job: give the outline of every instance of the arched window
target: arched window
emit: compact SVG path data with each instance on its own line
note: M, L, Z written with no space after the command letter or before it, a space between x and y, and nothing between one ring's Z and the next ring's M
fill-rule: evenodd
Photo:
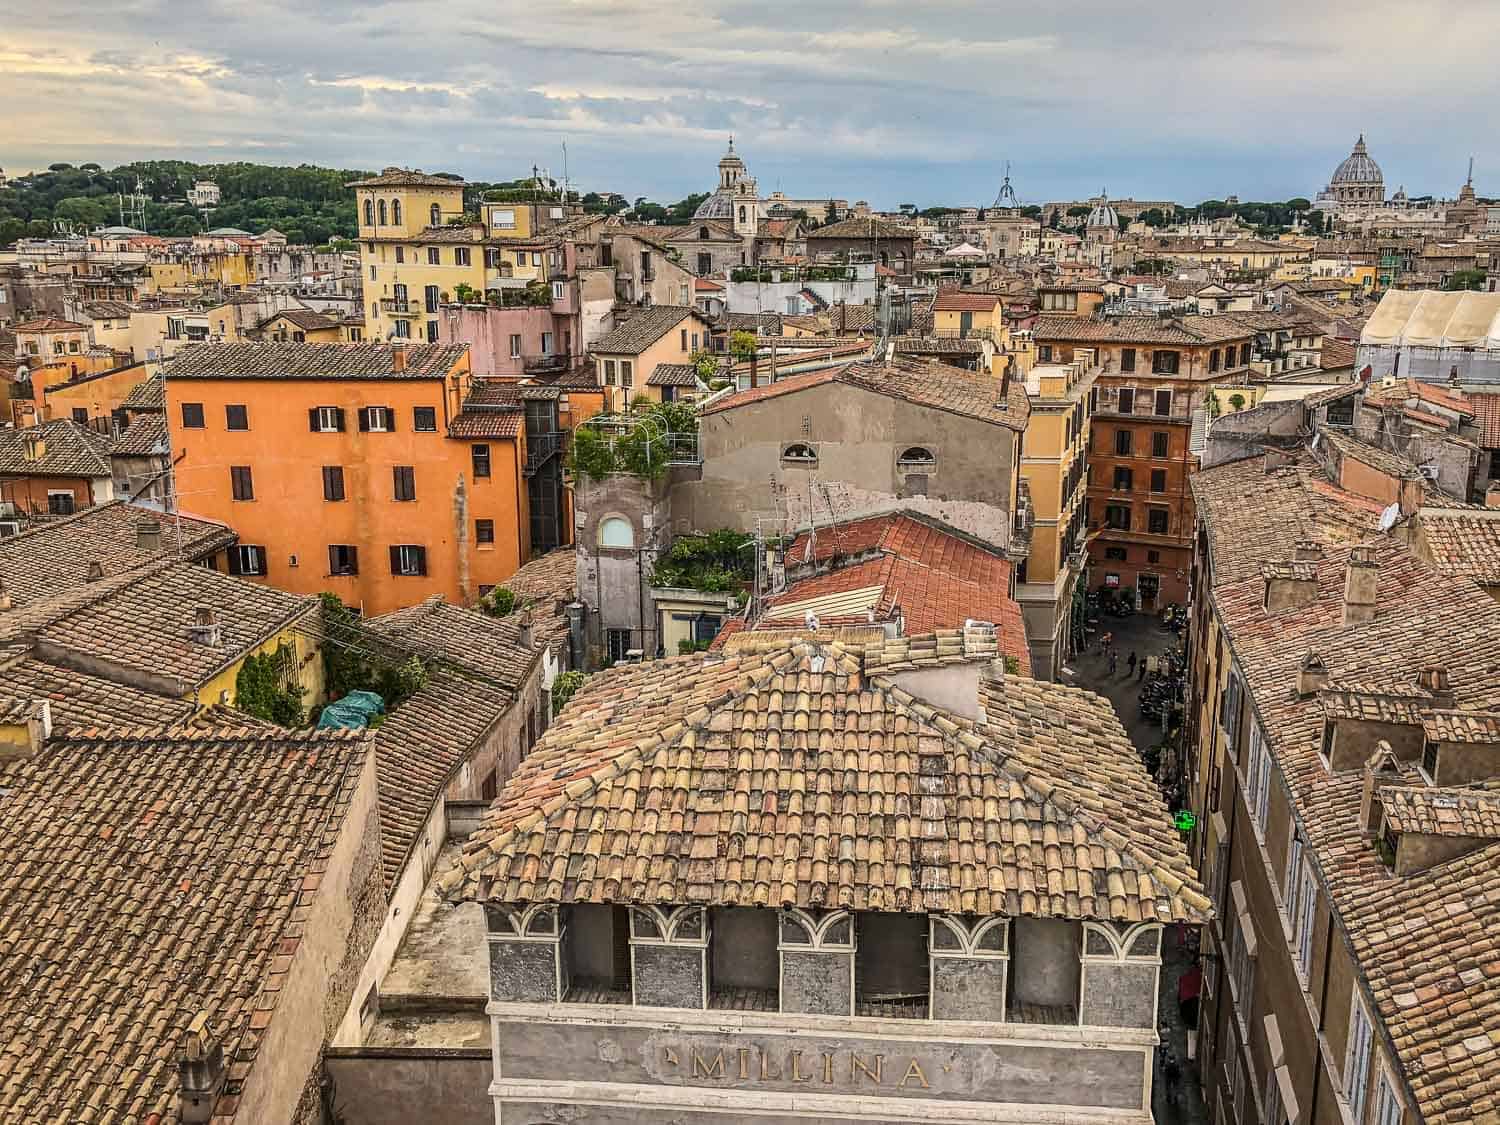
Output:
M387 225L387 207L385 199L378 202L378 225L382 226Z
M746 208L743 206L739 206L739 219L740 223L744 223L746 220Z
M367 198L364 202L364 220L366 225L371 226L375 225L375 214L374 201Z
M392 224L398 226L402 224L402 209L400 200L393 200L391 205L392 209Z
M430 225L435 227L441 225L441 209L439 204L433 203L430 208Z
M781 457L783 465L801 468L816 467L818 460L817 452L812 446L806 443L794 443L784 448Z
M601 520L598 530L598 544L600 548L633 548L634 544L633 528L629 521L623 517L611 516Z
M699 236L701 240L706 240L710 238L710 234L709 230L706 226L700 227Z
M913 446L904 450L898 458L898 468L905 470L928 471L935 467L935 457L930 449L925 447Z

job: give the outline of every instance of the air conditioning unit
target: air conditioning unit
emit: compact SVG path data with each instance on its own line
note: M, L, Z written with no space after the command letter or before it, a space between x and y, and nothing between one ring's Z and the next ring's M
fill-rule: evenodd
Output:
M0 520L0 538L11 537L17 535L21 532L21 524L19 520Z

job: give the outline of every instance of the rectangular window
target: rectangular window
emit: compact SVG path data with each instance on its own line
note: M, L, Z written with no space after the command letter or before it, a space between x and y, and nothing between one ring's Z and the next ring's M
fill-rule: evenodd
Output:
M1210 373L1218 372L1220 367L1220 350L1216 348L1209 351L1209 369ZM1230 349L1232 355L1233 349Z
M604 383L608 386L614 386L616 377L616 361L607 359L603 361L604 375Z
M267 560L266 549L262 546L239 544L229 548L227 553L229 573L233 575L264 576L267 572Z
M1160 389L1155 392L1154 411L1156 415L1165 417L1171 414L1173 393L1168 389Z
M525 266L527 263L527 256L525 251L515 251L516 263Z
M491 474L491 452L489 444L475 444L471 447L472 467L474 478L488 478Z
M515 209L492 209L490 213L490 220L493 227L504 229L515 229Z
M427 572L425 547L418 545L392 545L390 549L391 570L394 576L424 576Z
M1153 564L1159 564L1161 561L1160 552L1156 550L1148 550L1147 555L1147 562Z
M435 285L428 285L424 287L424 305L426 313L437 313L439 306L439 288Z
M454 265L462 267L468 267L471 263L471 252L469 248L463 247L455 247L454 252Z
M620 371L621 387L630 389L633 385L633 365L631 360L620 360Z
M1132 348L1122 348L1120 355L1120 370L1127 373L1136 371L1136 349Z
M1363 1120L1363 1111L1368 1085L1372 1040L1372 1026L1357 992L1352 998L1347 1058L1344 1070L1344 1085L1346 1096L1355 1120Z
M1168 432L1157 431L1152 433L1152 456L1156 458L1165 458L1169 456L1169 444L1170 436Z
M488 247L484 249L484 265L487 270L499 270L501 263L500 252L498 248Z
M477 519L475 526L475 536L477 545L494 545L494 521L490 519Z
M1108 528L1119 530L1129 530L1131 526L1131 507L1124 505L1107 505L1105 509L1105 523Z
M1259 723L1252 719L1250 726L1250 754L1249 769L1255 774L1252 785L1253 801L1252 816L1257 835L1264 840L1269 803L1272 773L1272 756L1265 744Z
M511 334L509 337L511 358L519 358L522 354L522 336L519 334Z
M541 335L541 355L545 356L549 356L553 354L553 333L544 331Z
M248 411L246 406L241 404L233 404L225 406L226 416L226 429L237 431L248 430Z
M71 412L72 419L77 425L86 426L89 420L89 416L88 409L83 407L74 407Z
M565 294L563 282L555 280L552 284L552 299L555 301L560 301L564 299Z
M314 432L339 432L344 430L344 413L341 408L332 406L310 408L310 429Z
M234 466L230 467L232 496L235 501L249 501L254 499L253 489L252 472L251 468L247 466Z
M75 495L70 491L48 491L48 510L51 515L72 515L75 510Z
M409 320L397 320L393 322L391 336L399 338L410 338L411 333Z
M1052 359L1052 347L1049 345L1039 345L1037 351L1038 362L1045 363L1050 363Z
M1131 469L1127 467L1116 467L1114 471L1113 487L1114 491L1130 491L1133 483L1133 474Z
M437 432L435 407L419 407L413 408L413 429L418 432Z
M440 265L440 252L438 247L427 247L427 263L430 265Z
M1130 456L1132 449L1132 433L1129 429L1116 429L1115 438L1115 453L1119 456Z
M1153 374L1175 374L1179 372L1180 355L1177 351L1155 350L1153 354Z
M426 338L429 343L437 343L439 336L439 328L438 321L428 321L426 325Z
M606 635L607 655L608 663L612 664L624 659L631 646L630 641L631 634L629 629L606 629Z
M1104 550L1104 556L1106 560L1123 562L1128 560L1128 551L1126 547L1108 546Z
M1169 534L1170 518L1167 509L1153 508L1148 511L1148 532L1152 534Z
M1264 1103L1266 1125L1286 1125L1287 1120L1277 1075L1277 1068L1272 1067L1268 1069L1266 1077L1266 1086Z
M391 408L383 406L368 406L360 409L360 430L366 432L389 432L394 431L394 412Z
M1150 491L1154 493L1164 493L1166 490L1166 470L1162 469L1152 469L1150 475Z
M1400 1125L1402 1113L1401 1104L1386 1074L1382 1073L1376 1086L1375 1119L1374 1125Z
M1319 896L1318 885L1312 871L1303 867L1298 886L1298 901L1296 905L1296 926L1295 930L1298 966L1305 980L1311 973L1314 927Z
M325 501L340 501L345 500L344 475L342 466L322 466L323 497Z
M1121 388L1118 393L1118 412L1125 414L1130 414L1134 412L1134 396L1135 392L1133 388Z
M404 263L404 247L397 245L395 248L395 262L399 264Z
M399 501L415 501L414 466L395 466L393 468L394 500Z
M352 576L358 574L357 547L352 545L329 545L329 575L334 576Z

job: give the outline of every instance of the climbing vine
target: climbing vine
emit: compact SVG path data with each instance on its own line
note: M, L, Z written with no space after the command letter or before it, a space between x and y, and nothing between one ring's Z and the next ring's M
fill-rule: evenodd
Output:
M300 727L305 719L301 699L304 689L294 679L297 657L296 648L283 642L274 651L250 655L243 662L236 676L235 699L237 708L256 717L287 727Z

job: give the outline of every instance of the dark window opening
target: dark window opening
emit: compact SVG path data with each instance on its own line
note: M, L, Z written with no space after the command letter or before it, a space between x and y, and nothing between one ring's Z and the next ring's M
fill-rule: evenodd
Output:
M230 470L231 478L232 498L237 501L249 501L254 499L252 472L251 468L247 466L232 466Z
M475 444L471 446L472 468L474 478L487 478L491 476L491 452L489 444Z
M357 546L349 545L329 545L329 572L331 576L352 576L358 574Z
M393 471L394 499L398 501L415 501L414 466L394 466Z
M434 407L414 407L413 412L413 429L420 432L436 432L436 411Z
M226 426L227 430L239 431L248 430L248 413L247 406L242 404L233 404L225 406L226 414Z
M324 501L341 501L345 499L344 478L343 468L339 466L323 466L322 471L323 493Z
M204 428L205 424L204 405L200 403L183 402L181 406L182 424L184 428Z

